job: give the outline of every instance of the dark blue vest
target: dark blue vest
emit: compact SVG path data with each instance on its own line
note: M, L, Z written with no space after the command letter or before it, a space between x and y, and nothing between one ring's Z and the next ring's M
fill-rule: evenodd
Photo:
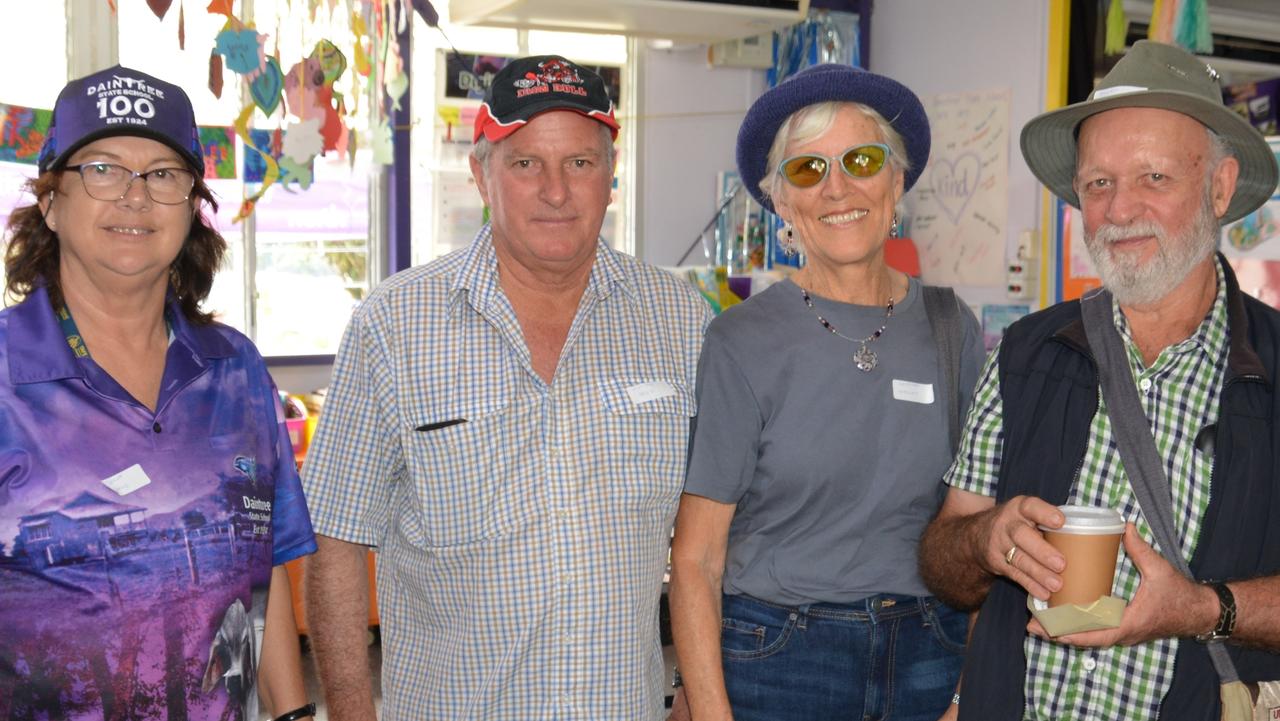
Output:
M1197 580L1243 579L1280 573L1280 423L1280 396L1273 387L1280 351L1280 312L1241 292L1228 264L1222 262L1227 288L1229 351L1216 431L1210 500L1191 567ZM1018 495L1034 495L1054 504L1064 504L1082 463L1099 395L1097 371L1084 334L1079 303L1073 300L1030 315L1007 328L999 358L1004 438L996 500L1001 502ZM1024 709L1026 592L1002 577L994 582L971 638L963 679L960 721L1021 719ZM1187 638L1179 644L1173 684L1162 705L1162 718L1213 721L1219 719L1219 680L1203 645ZM1280 679L1280 655L1229 645L1229 650L1244 681Z

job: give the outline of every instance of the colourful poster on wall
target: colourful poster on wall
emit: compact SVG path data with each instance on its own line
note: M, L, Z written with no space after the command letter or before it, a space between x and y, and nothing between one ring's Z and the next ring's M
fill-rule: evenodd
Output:
M23 163L35 165L52 119L51 110L29 108L15 105L0 104L0 161Z
M1070 300L1080 297L1087 291L1101 285L1095 266L1085 244L1081 212L1060 199L1054 198L1057 211L1058 246L1061 250L1061 259L1062 265L1058 276L1060 285L1057 295L1057 300Z
M209 179L234 179L236 175L236 155L235 151L234 130L229 127L215 127L199 126L199 135L204 154L205 169L204 178Z
M1011 89L1002 88L989 91L941 94L924 100L932 131L932 149L929 162L911 194L910 234L920 250L923 280L937 285L997 286L1004 284L1008 206L1008 130Z
M1224 228L1223 252L1229 256L1259 260L1280 260L1280 187L1278 187L1267 202L1260 208ZM1268 137L1268 142L1279 163L1280 161L1280 136Z

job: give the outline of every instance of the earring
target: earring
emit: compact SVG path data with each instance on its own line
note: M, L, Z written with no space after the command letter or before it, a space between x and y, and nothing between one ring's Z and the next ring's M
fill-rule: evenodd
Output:
M890 237L895 239L899 237L899 223L898 214L895 212L893 216L892 223L890 231Z
M779 231L779 246L785 256L790 257L797 255L797 243L795 238L794 227L792 223L785 221L783 226Z

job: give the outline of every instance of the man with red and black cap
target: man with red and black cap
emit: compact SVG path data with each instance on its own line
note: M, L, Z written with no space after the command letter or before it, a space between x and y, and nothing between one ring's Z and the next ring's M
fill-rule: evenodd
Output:
M384 281L354 315L337 358L333 382L303 475L321 550L308 572L308 613L331 720L374 717L365 647L365 548L378 546L378 602L383 636L383 719L661 719L664 712L658 604L672 519L683 478L697 358L710 311L687 283L608 247L599 236L611 192L618 122L600 76L559 56L513 60L495 75L476 120L472 171L491 218L469 247Z

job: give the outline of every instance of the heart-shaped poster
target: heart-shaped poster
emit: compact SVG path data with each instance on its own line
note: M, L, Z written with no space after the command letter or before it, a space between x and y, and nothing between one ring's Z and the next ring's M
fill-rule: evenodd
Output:
M281 100L284 77L278 62L275 58L267 58L266 67L249 85L251 95L255 103L268 118L279 105Z

